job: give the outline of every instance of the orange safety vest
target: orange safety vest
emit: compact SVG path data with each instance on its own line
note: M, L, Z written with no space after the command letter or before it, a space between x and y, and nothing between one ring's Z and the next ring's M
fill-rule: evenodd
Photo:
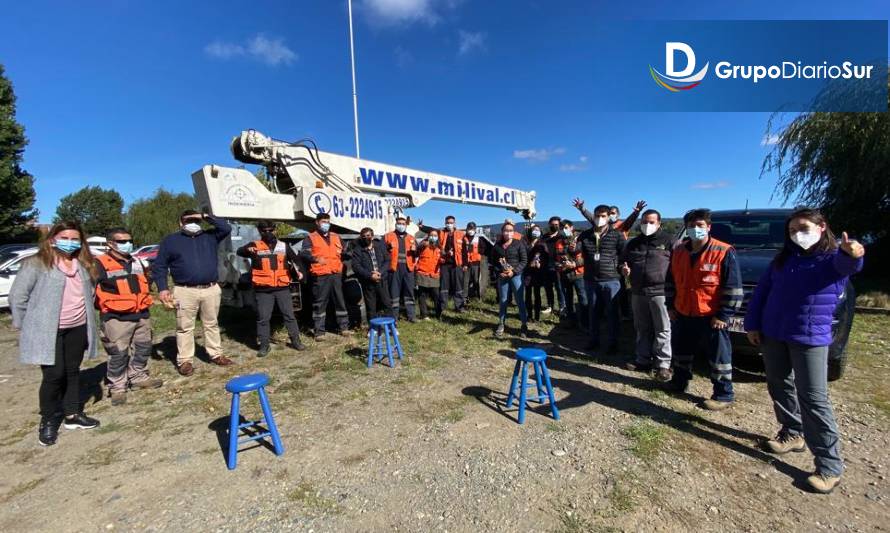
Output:
M462 240L462 247L467 249L467 258L469 263L477 263L481 262L481 255L479 252L479 246L477 241L474 245L474 238L467 235L465 235Z
M453 250L454 254L454 259L455 265L460 266L462 265L462 252L463 238L466 232L455 229L453 232L454 246ZM442 229L439 231L440 239L438 245L441 251L444 251L449 233Z
M107 278L103 280L97 285L95 293L97 303L101 313L139 313L149 308L153 302L149 292L149 284L144 272L144 265L138 258L134 258L131 267L131 272L127 272L123 264L116 260L109 254L105 254L95 257L107 272Z
M270 250L267 244L260 239L252 243L257 250L251 260L251 272L253 285L257 287L277 288L289 286L291 279L287 263L286 248L287 244L281 241L277 241L275 250Z
M310 271L313 275L318 276L338 273L342 273L342 261L341 257L343 249L341 239L337 234L330 232L328 241L317 231L309 233L309 238L312 245L312 256L317 259L323 258L326 264L312 263L310 267Z
M565 238L559 238L554 243L554 248L555 252L554 263L561 263L569 254L568 247ZM577 266L571 271L580 276L584 274L583 255L580 249L576 245L576 250L573 254L573 259ZM564 273L568 273L568 271L563 271Z
M441 251L438 247L427 245L422 248L419 253L415 272L421 274L436 278L439 278L439 266L441 262Z
M686 240L675 247L671 259L671 272L674 280L676 292L674 303L674 308L682 315L695 317L710 316L718 311L720 304L720 295L721 265L732 246L711 237L693 265L691 258L691 253L685 245Z
M396 271L398 267L399 242L399 237L395 231L385 234L384 241L387 246L390 253L390 271ZM409 272L414 270L416 259L416 252L412 252L411 248L415 246L415 237L406 233L404 240L406 259L406 265Z

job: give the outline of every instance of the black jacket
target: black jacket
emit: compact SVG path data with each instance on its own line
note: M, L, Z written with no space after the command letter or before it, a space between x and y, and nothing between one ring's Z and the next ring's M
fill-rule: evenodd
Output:
M599 239L599 245L593 228L586 230L580 234L577 241L583 256L585 268L584 279L590 281L604 281L620 279L619 266L619 260L626 244L626 240L621 232L608 227ZM598 261L596 256L597 252L599 254Z
M513 240L506 249L502 243L497 244L492 247L489 258L490 263L498 274L505 270L501 264L501 258L505 258L507 264L512 267L514 275L521 275L526 266L528 261L527 248L521 241Z
M665 296L665 285L667 278L674 241L671 235L660 229L655 233L649 236L639 235L628 242L620 259L621 263L627 262L631 270L630 276L632 293L647 296Z
M367 249L362 247L358 241L351 252L351 264L353 271L362 283L372 283L371 277L373 270L373 266L371 255ZM376 239L372 241L372 251L377 263L377 270L381 275L381 279L385 277L389 274L390 264L390 255L384 243Z

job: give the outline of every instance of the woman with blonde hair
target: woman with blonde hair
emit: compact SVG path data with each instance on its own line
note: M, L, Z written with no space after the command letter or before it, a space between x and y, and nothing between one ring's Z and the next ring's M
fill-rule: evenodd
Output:
M97 341L96 314L93 309L95 268L83 231L76 221L64 221L54 224L40 245L38 253L27 261L18 272L10 291L9 298L14 328L20 331L20 361L25 364L40 364L43 376L39 391L39 399L41 419L38 434L38 442L45 447L55 444L60 426L64 421L66 429L91 429L99 426L99 421L85 415L81 408L79 394L80 366L87 351L89 359L95 357Z

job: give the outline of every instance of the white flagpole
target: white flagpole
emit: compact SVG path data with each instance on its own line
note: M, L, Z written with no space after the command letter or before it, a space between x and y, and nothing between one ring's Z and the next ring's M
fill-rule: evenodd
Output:
M352 80L354 115L355 144L356 152L356 158L360 158L359 130L358 119L357 94L355 68L355 59L353 37L352 4L352 0L348 0L349 27L350 49L350 53L352 76Z

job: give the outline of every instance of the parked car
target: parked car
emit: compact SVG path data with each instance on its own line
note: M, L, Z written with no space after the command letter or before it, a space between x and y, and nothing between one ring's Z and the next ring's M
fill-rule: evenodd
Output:
M135 251L132 255L148 263L152 262L156 259L158 252L159 248L158 244L142 246Z
M748 342L744 329L744 318L748 303L758 281L784 243L786 218L794 211L790 209L753 209L718 211L712 212L712 225L711 234L714 238L732 244L736 250L743 282L744 298L741 311L728 323L734 354L760 356L759 350ZM854 318L855 292L852 283L848 281L846 288L840 297L832 324L833 342L829 349L828 364L828 381L838 380L843 374L846 363L846 347Z
M8 296L16 275L25 260L37 253L38 249L36 246L31 248L0 252L0 309L5 309L9 308Z

